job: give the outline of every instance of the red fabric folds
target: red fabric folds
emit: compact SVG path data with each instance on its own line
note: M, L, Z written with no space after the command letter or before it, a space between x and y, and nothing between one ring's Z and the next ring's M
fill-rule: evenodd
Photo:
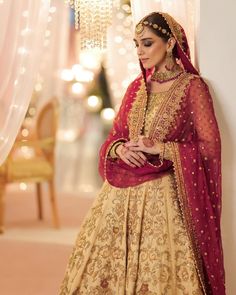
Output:
M195 241L199 257L202 260L203 270L207 279L206 285L207 294L225 295L224 276L223 254L220 228L221 206L221 147L220 136L214 112L212 100L207 86L201 78L193 80L189 89L189 95L188 102L190 114L190 122L193 127L193 136L190 142L182 143L178 143L178 148L181 167L182 167L183 180L186 196L185 195L186 209L189 213L188 222L192 228L192 237Z

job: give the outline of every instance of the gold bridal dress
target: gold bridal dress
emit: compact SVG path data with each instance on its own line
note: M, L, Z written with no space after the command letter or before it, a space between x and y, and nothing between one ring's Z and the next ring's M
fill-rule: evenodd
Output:
M173 171L171 170L160 178L142 183L133 187L123 188L114 187L105 181L82 225L68 265L65 277L59 295L142 295L201 295L202 293L186 229L182 220L180 207L177 197L177 191ZM148 135L156 113L161 104L169 94L170 90L163 92L149 94L144 129L144 135ZM171 157L167 150L167 157Z

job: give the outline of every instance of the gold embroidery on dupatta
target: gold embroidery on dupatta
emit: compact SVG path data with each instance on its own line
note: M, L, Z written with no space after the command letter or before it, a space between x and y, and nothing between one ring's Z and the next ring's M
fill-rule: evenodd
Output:
M191 213L188 207L187 194L185 188L182 168L179 150L178 147L178 143L173 142L169 142L172 146L172 158L174 169L174 175L177 187L177 194L180 206L181 212L182 217L186 227L190 242L191 246L191 250L195 265L204 294L207 295L205 284L205 278L203 270L202 261L200 251L196 242L195 234L195 230L191 221L192 219Z
M158 109L150 128L149 137L155 140L161 141L165 138L169 131L169 129L175 118L177 111L181 108L180 104L184 96L184 92L190 81L196 76L188 73L183 73L172 85L170 91L167 91L167 98L163 100ZM146 111L148 99L146 87L144 80L142 78L140 87L137 93L128 116L129 136L131 140L136 140L142 132L145 120Z
M161 141L162 142L168 133L170 128L173 123L175 119L175 116L177 113L181 108L181 102L184 96L184 93L186 88L189 84L194 75L189 74L187 73L183 73L176 81L177 83L173 85L173 88L168 97L163 103L156 115L153 121L153 123L150 132L149 137L152 138L157 141Z
M184 36L181 29L180 25L174 20L174 18L167 13L160 12L160 13L166 21L170 29L173 36L175 37L176 41L179 45L183 53L189 61L191 64L190 56L185 52L184 45Z
M137 90L136 98L133 103L131 109L128 116L129 136L131 140L136 140L141 133L143 127L147 104L147 92L145 82L143 78L142 78L140 87L138 91Z
M148 102L146 110L145 118L145 122L143 130L143 135L149 137L150 132L153 121L157 113L160 109L164 100L166 101L166 99L168 96L168 91L170 94L170 90L169 90L167 91L166 91L158 93L150 93L148 97Z
M171 31L175 38L176 37L178 41L178 42L182 43L180 44L183 51L183 45L182 47L183 39L183 35L181 31L181 29L179 25L170 15L166 13L160 12L160 13L166 21Z

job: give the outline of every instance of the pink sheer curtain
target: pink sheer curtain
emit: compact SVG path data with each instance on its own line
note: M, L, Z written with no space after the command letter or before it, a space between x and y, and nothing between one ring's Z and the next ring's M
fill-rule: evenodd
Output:
M2 0L0 3L0 92L0 164L2 164L10 150L13 144L18 131L26 113L32 93L36 76L38 69L43 48L43 43L49 12L50 4L51 0L39 0L35 1L29 0Z

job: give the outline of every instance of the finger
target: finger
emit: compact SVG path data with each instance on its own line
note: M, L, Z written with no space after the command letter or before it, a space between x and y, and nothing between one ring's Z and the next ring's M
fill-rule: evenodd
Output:
M144 160L139 156L137 152L130 152L130 155L141 164L144 165L145 164L145 160Z
M136 166L139 167L143 166L141 163L131 156L130 155L129 160L130 162Z
M145 155L141 152L137 152L137 153L139 156L141 158L146 162L147 159Z
M122 156L121 159L123 161L128 165L134 168L137 167L129 161L126 157Z
M136 165L136 166L140 167L144 165L145 164L143 160L137 155L134 153L133 154L129 154L129 158L128 156L129 161Z

